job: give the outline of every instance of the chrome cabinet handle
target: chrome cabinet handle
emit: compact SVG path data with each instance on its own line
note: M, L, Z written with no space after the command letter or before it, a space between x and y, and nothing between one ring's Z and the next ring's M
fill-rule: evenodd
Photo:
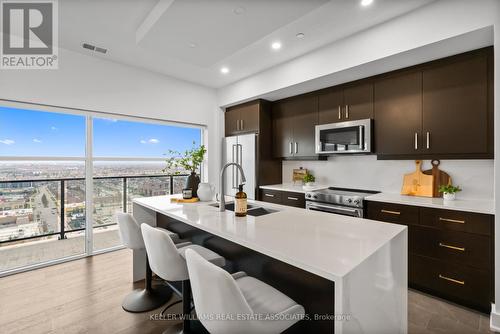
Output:
M418 150L418 134L419 133L415 132L414 141L414 146L415 150Z
M429 149L430 149L430 132L426 132L426 148Z
M349 117L349 105L346 105L345 108L345 118L348 119Z
M454 279L443 275L441 274L440 274L437 276L441 279L458 284L463 285L465 285L465 281L461 280Z
M289 153L292 154L293 154L293 144L291 141L289 144Z
M295 142L295 154L299 153L298 152L298 144L299 143Z
M445 218L439 217L439 221L441 221L453 223L465 224L465 220L458 220Z
M440 242L439 241L439 246L441 247L450 249L463 252L465 251L465 247L459 247L450 245Z
M267 197L271 197L271 198L275 197L275 195L266 193L264 195Z
M341 111L341 107L339 104L338 109L338 119L340 120L342 118Z
M381 213L384 213L396 215L400 215L401 213L397 211L392 211L383 209L382 208Z
M244 120L240 120L240 130L244 130Z
M287 197L287 199L291 200L298 201L299 199L295 197Z
M239 120L236 120L236 126L238 132L239 130Z

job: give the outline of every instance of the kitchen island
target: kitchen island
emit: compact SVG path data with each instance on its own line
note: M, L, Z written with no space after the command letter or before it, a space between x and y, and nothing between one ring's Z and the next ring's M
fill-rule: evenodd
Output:
M133 214L139 222L169 228L181 236L214 250L226 258L231 266L228 270L243 270L280 290L304 306L312 321L303 321L305 328L314 328L316 322L321 322L320 332L351 333L407 333L407 227L364 219L319 212L249 200L250 205L265 207L274 212L260 216L235 217L232 211L219 212L212 202L200 202L192 204L171 203L170 198L178 195L134 199ZM144 279L145 252L134 251L133 281Z

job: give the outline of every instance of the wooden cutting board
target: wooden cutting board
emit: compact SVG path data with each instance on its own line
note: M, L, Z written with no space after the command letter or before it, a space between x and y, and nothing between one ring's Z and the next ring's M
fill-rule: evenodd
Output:
M416 169L414 173L405 174L403 180L403 184L401 194L406 195L414 196L433 197L433 175L427 175L423 173L421 168L422 162L421 160L416 160Z
M423 173L427 175L433 175L434 179L433 180L433 197L442 197L443 195L441 192L440 194L438 190L441 185L445 185L452 184L452 180L450 176L445 172L439 169L440 161L441 160L431 160L432 168L433 169L425 170Z
M176 198L172 198L170 199L171 203L194 203L199 201L200 200L196 197L192 197L191 199Z

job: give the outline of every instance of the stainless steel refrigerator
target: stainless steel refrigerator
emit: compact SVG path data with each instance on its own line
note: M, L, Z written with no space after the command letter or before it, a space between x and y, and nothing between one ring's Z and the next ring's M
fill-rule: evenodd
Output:
M255 133L243 135L226 137L224 138L223 157L223 165L230 162L235 162L241 165L245 174L246 180L244 187L244 189L249 199L255 199L256 191L257 149L256 151L257 136ZM237 167L231 166L226 170L225 181L225 191L226 195L233 196L238 192L238 186L241 182L241 177Z

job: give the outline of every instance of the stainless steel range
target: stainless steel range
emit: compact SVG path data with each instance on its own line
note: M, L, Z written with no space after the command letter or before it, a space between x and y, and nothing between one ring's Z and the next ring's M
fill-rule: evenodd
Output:
M331 187L329 188L308 192L305 194L306 204L306 209L311 210L320 211L357 217L364 217L364 198L371 195L379 192L376 191L362 190Z

